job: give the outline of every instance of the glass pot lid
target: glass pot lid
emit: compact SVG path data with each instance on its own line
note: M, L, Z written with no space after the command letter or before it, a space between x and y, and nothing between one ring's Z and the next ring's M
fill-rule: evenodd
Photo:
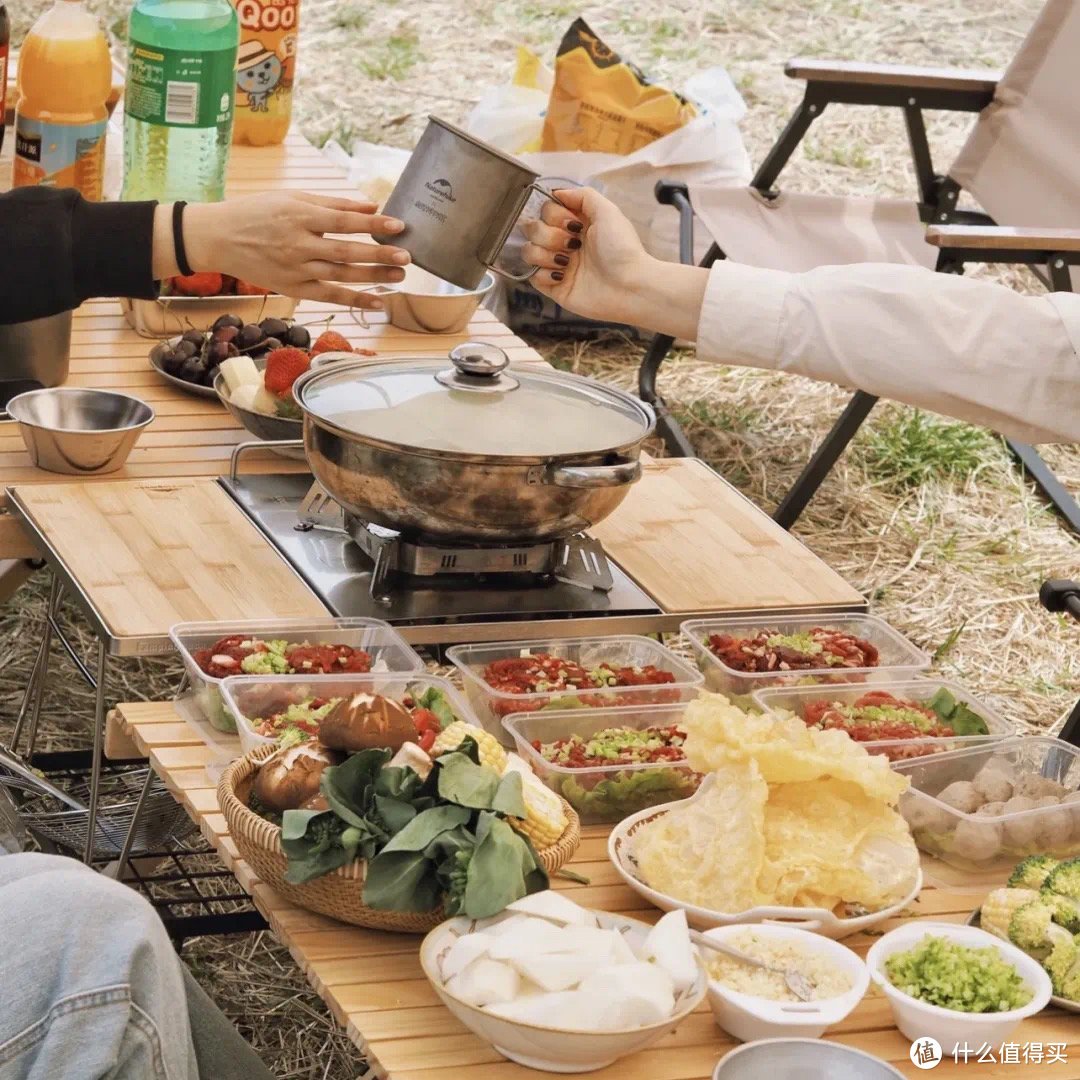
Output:
M562 455L604 452L635 444L650 432L654 418L648 408L624 392L575 376L552 371L506 370L509 362L503 350L486 343L468 343L454 348L448 360L436 357L404 359L390 363L333 361L300 377L293 392L306 414L343 434L433 452L482 457L547 458Z

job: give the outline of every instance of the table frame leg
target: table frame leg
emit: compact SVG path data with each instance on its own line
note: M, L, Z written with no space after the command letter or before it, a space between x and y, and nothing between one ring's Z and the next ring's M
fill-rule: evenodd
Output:
M106 714L105 701L108 656L105 641L99 641L96 667L94 733L90 796L88 812L87 836L83 862L89 864L93 858L101 772L103 763L103 752ZM145 788L135 812L137 816L146 793ZM148 764L148 777L154 774ZM129 829L129 835L134 825L134 820Z
M17 752L28 710L30 714L30 724L28 732L29 744L26 757L32 755L39 720L45 681L48 672L55 614L59 609L62 587L55 573L51 578L46 611L46 619L42 637L23 698L8 748L13 754Z

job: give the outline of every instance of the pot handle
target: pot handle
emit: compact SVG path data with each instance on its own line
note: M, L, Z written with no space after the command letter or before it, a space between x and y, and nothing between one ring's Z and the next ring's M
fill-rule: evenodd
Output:
M501 276L510 280L521 282L529 280L540 268L535 265L523 274L514 274L497 267L491 262L485 262L486 268L493 271ZM564 204L552 193L535 183L531 183L528 190L536 192L565 208ZM502 248L502 243L496 251L496 256ZM590 485L594 486L604 486L602 485Z
M639 459L612 465L596 466L571 466L549 465L535 471L539 474L535 479L530 475L529 482L569 488L589 489L625 486L635 482L641 477L642 469Z

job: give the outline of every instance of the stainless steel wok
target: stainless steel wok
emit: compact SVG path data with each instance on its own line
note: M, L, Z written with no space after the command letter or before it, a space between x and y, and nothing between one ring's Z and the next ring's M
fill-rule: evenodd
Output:
M539 368L510 370L503 350L482 342L455 347L449 361L435 356L372 362L327 354L294 384L293 394L303 414L304 450L315 477L335 500L362 519L406 534L469 542L501 542L556 539L584 530L611 514L640 475L640 446L655 427L652 409L625 392L573 375Z

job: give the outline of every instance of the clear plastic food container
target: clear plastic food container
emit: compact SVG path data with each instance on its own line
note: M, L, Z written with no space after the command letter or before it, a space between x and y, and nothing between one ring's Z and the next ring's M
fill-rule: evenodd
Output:
M199 650L209 648L225 637L236 635L268 641L283 640L292 645L300 644L345 645L368 652L372 659L372 671L419 672L426 668L420 657L388 623L368 618L327 618L254 621L180 623L170 628L170 637L182 656L197 706L215 729L229 733L237 731L236 722L223 705L220 689L224 678L207 675L199 666L194 655Z
M954 750L995 739L999 740L1015 734L1015 726L957 684L933 678L918 678L910 680L823 686L775 687L755 692L752 696L755 703L765 712L788 710L805 720L808 709L829 704L854 705L868 694L887 693L896 698L933 708L931 702L939 701L943 725L950 726L946 715L950 698L953 706L959 706L982 719L987 729L986 734L906 738L858 739L870 753L886 754L892 762ZM958 718L954 722L963 726L966 718Z
M656 726L666 727L681 723L686 702L680 704L537 711L506 716L502 722L506 732L513 738L517 753L526 760L545 785L564 798L578 813L583 823L614 823L635 812L656 805L687 798L697 789L702 777L683 762L652 762L624 765L617 764L579 768L549 761L532 745L536 741L545 744L578 735L588 739L604 729L629 727L638 730Z
M225 707L238 720L238 732L243 753L277 742L277 738L262 735L255 730L259 722L313 698L327 700L363 693L380 695L403 703L407 695L415 699L429 689L440 691L456 718L475 725L476 719L459 693L447 679L425 674L398 672L309 677L292 675L242 677L230 677L223 680L220 687Z
M681 630L694 652L705 679L707 689L731 696L746 695L769 686L817 685L823 683L859 683L901 679L914 676L930 667L931 658L912 644L880 618L867 615L821 615L787 617L695 619L682 623ZM844 668L828 667L792 671L742 672L727 666L709 648L707 642L712 634L726 634L736 638L752 637L766 629L782 635L792 635L808 631L817 627L849 633L874 645L879 650L879 665L868 668Z
M911 787L902 795L898 808L908 822L919 849L954 867L970 872L995 871L1004 879L1017 862L1030 855L1046 854L1063 860L1080 855L1080 749L1069 743L1045 736L1023 736L996 743L984 743L899 763L895 768L911 778Z
M612 635L613 636L504 642L454 646L447 650L447 657L460 671L467 698L484 727L509 746L508 735L501 725L502 718L520 712L656 704L673 704L694 699L703 682L703 676L688 663L660 644L644 636ZM496 690L484 680L484 669L495 661L540 654L548 654L576 662L589 670L605 662L617 667L652 666L675 675L672 682L597 689L572 689L533 693L512 693Z

